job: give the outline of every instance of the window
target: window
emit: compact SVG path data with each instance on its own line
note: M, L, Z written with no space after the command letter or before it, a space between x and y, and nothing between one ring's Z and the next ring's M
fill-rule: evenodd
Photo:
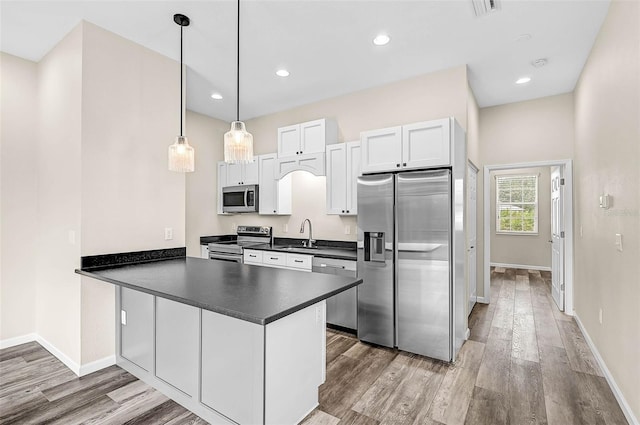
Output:
M500 176L496 177L496 233L509 234L537 234L538 230L538 175L518 175L516 176Z

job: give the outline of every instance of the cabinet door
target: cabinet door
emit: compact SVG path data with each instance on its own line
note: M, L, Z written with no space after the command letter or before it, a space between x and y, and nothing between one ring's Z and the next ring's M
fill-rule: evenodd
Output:
M243 260L245 264L262 264L263 252L264 251L245 249L243 251Z
M347 173L346 144L340 143L338 144L328 145L326 148L326 170L327 174L326 183L326 194L327 214L346 214L347 184Z
M298 155L300 151L300 127L297 123L296 125L278 128L278 157L286 157Z
M361 133L361 161L363 173L398 170L401 166L402 158L402 127L398 126L388 128L369 131Z
M346 175L346 215L357 215L357 180L361 173L361 146L359 141L346 143L346 162L347 166Z
M227 177L227 164L221 160L217 165L217 214L223 214L223 195L222 188L227 185L226 181Z
M419 168L450 165L450 123L449 119L441 119L432 121L424 122L403 126L402 144L403 162L403 168Z
M300 124L300 154L324 152L326 144L325 127L326 122L324 118L319 120L311 121Z
M239 185L243 184L243 172L244 164L227 164L226 169L227 167L227 174L226 181L228 186Z
M201 245L201 258L208 259L209 259L209 250L208 245Z
M176 388L193 397L197 395L199 366L200 320L199 321L200 312L198 308L162 298L156 296L156 376Z
M287 215L291 214L291 189L292 185L291 174L280 179L275 178L279 161L276 154L269 154L267 155L262 155L258 158L259 180L259 214L266 215Z
M263 424L264 327L259 325L209 311L202 310L202 403L218 411L239 424Z
M258 160L254 158L254 161L243 165L243 175L242 180L245 185L259 184L259 164Z
M120 294L122 315L124 319L124 323L121 322L121 351L120 355L130 361L149 372L153 372L153 321L154 297L149 294L125 288L121 288Z

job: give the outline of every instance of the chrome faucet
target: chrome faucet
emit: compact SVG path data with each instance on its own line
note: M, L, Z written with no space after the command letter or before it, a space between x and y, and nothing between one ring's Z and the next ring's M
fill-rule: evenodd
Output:
M312 225L310 219L307 218L303 220L303 221L300 228L300 233L304 233L305 223L306 222L310 223L309 224L309 236L307 241L303 241L303 246L308 247L306 248L311 248L315 247L313 246L316 241L312 238Z

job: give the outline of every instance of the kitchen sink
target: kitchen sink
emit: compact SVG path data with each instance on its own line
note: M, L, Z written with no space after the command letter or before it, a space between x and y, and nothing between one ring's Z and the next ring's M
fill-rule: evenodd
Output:
M319 248L315 247L306 247L297 245L295 246L286 246L276 247L276 249L281 250L289 251L298 250L316 250Z

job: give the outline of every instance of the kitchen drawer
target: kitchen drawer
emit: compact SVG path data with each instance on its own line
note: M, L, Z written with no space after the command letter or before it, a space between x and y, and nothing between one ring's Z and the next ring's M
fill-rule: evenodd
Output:
M302 269L306 270L311 271L312 265L312 259L313 257L309 255L297 254L287 253L287 261L286 265L290 268Z
M243 252L244 259L244 263L247 264L262 264L263 262L263 254L266 254L262 251L256 250L249 250L245 249Z
M286 257L286 253L263 252L263 259L262 264L269 265L279 267L286 267L287 261Z

